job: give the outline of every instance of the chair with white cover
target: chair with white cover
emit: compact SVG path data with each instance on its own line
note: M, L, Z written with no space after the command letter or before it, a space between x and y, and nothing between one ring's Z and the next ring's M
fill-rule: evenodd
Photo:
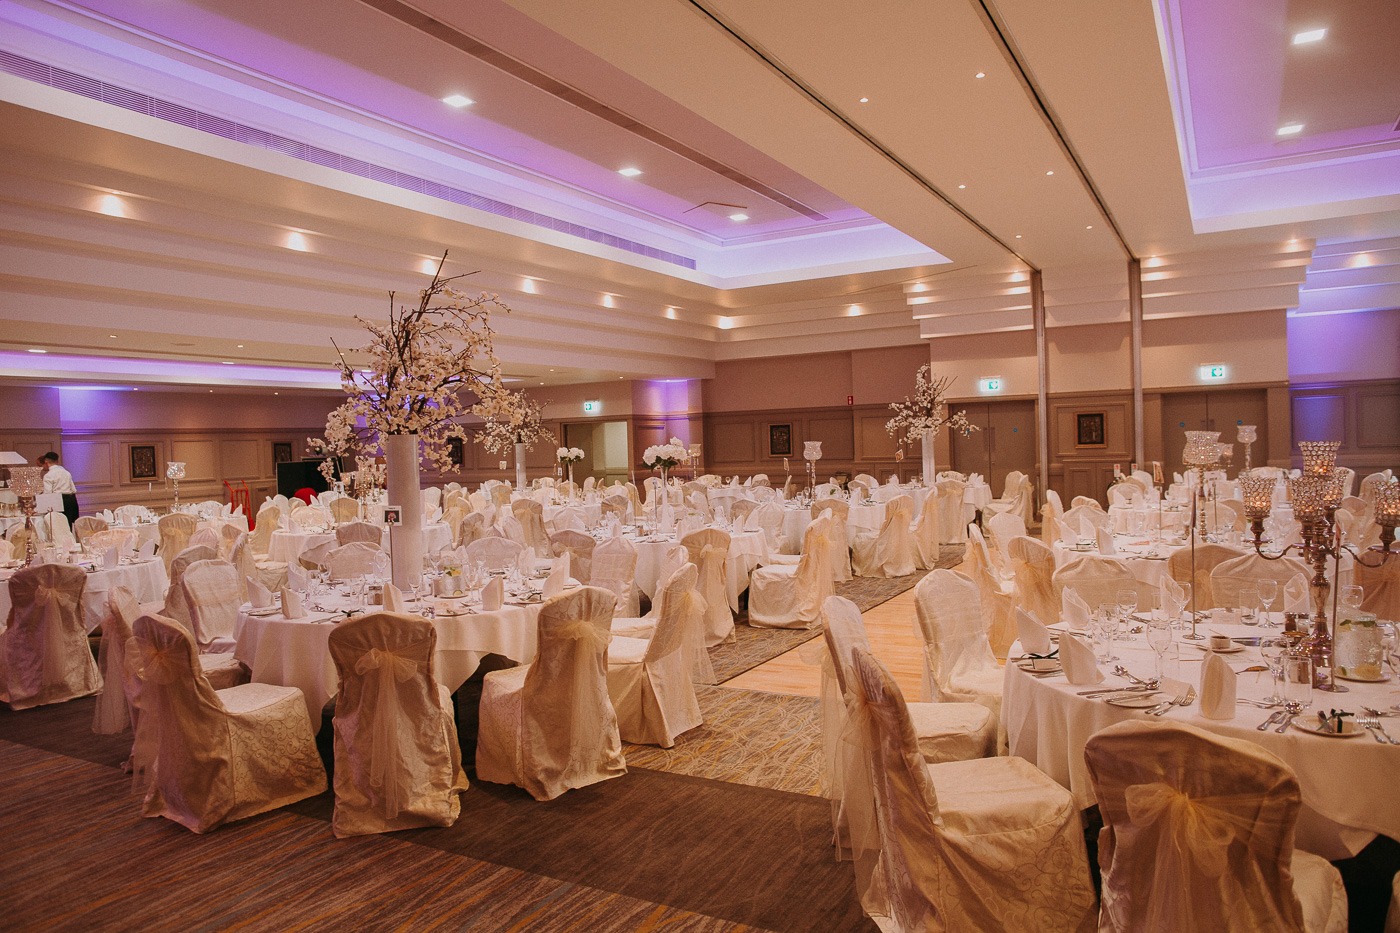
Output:
M158 522L160 541L160 553L169 572L174 558L189 545L189 540L198 528L198 520L192 515L185 513L170 513L160 518Z
M762 566L754 570L750 578L749 593L749 625L756 627L811 628L819 622L823 603L835 591L829 566L829 542L833 517L825 514L809 524L805 532L800 560L796 565L786 563Z
M989 515L1011 514L1019 517L1024 525L1029 525L1033 519L1034 485L1029 476L1018 471L1012 471L1007 475L1002 496L998 499L992 501L983 506L984 519Z
M1096 498L1081 495L1077 495L1071 501L1071 509L1083 506L1103 511L1103 506Z
M731 536L717 529L703 529L684 536L679 543L687 549L690 562L695 564L699 573L698 589L706 604L705 623L705 647L712 647L734 638L734 620L727 593L727 563Z
M433 509L441 507L443 491L441 487L427 487L420 490L420 494L422 506L424 512L431 512Z
M902 494L886 502L884 520L878 533L858 534L853 542L852 569L856 576L893 578L912 574L916 567L914 542L912 533L913 499Z
M335 530L336 544L343 545L355 542L362 542L371 544L377 547L382 546L383 530L382 528L369 522L359 521L354 521L337 526Z
M486 515L481 512L473 512L465 515L455 532L453 540L455 546L464 546L486 536L485 531L488 524Z
M870 474L866 473L859 473L853 478L851 482L863 484L867 489L867 491L878 488L880 484L877 478Z
M671 748L677 736L704 723L695 692L687 641L701 631L703 604L695 590L699 572L689 562L666 582L666 607L649 639L613 635L608 651L608 692L617 716L622 741Z
M1194 606L1198 610L1209 609L1217 607L1211 581L1211 574L1217 565L1245 554L1242 550L1224 545L1211 543L1198 543L1195 548L1194 559L1194 577L1192 571L1193 556L1191 547L1179 548L1170 555L1167 562L1167 573L1176 583L1193 585Z
M1037 539L1024 535L1010 540L1007 547L1015 582L1017 605L1041 620L1057 620L1060 616L1060 601L1055 598L1052 579L1055 568L1053 549Z
M490 493L490 503L498 508L509 508L512 497L512 490L509 484L505 483L501 483L491 488Z
M300 552L297 556L297 565L306 570L326 570L329 566L330 554L340 546L336 541L331 540L319 543Z
M278 529L280 523L281 511L275 507L269 506L264 506L257 515L250 533L250 542L256 557L260 559L267 557L270 546L272 533Z
M992 651L983 617L978 586L970 579L957 571L939 569L930 572L914 589L917 626L925 647L922 699L943 702L975 702L985 706L1000 720L1003 673Z
M983 524L990 538L990 545L1003 555L1007 555L1007 544L1014 538L1027 535L1027 525L1020 515L1013 512L1003 512L993 515L990 519L986 519Z
M1027 761L1018 757L996 757L928 764L921 758L904 698L887 669L866 650L852 650L852 741L858 745L857 764L847 770L845 787L858 890L863 907L885 931L966 930L1092 930L1096 901L1085 847L1080 814L1071 794Z
M741 523L747 519L749 515L757 508L759 503L755 500L751 499L735 499L729 508L729 521L736 523Z
M525 545L539 552L548 552L551 546L550 538L545 528L543 517L543 506L538 502L531 500L517 500L511 504L512 513L522 527Z
M1215 606L1234 608L1241 605L1238 594L1242 587L1267 579L1277 581L1280 590L1297 575L1301 574L1308 580L1313 579L1310 570L1302 561L1288 556L1277 560L1267 560L1258 554L1248 553L1217 564L1211 572L1211 588Z
M360 518L360 503L358 499L346 496L333 500L330 504L330 510L333 521L338 524L357 522ZM261 523L261 512L258 522Z
M1125 507L1141 501L1143 492L1140 486L1135 483L1119 482L1109 488L1107 494L1108 503L1110 507L1119 506Z
M11 607L6 629L0 632L0 700L16 710L57 703L95 693L103 687L103 678L89 648L83 620L82 601L88 575L79 565L45 564L20 569L7 581Z
M833 498L822 498L815 501L810 508L811 516L814 520L824 513L830 513L832 517L832 527L829 537L830 561L834 582L847 582L853 578L848 532L848 525L850 506L845 500Z
M1119 590L1128 589L1141 593L1143 587L1124 561L1115 557L1109 557L1093 554L1087 554L1060 567L1052 576L1052 586L1057 601L1062 600L1064 588L1071 586L1092 610L1103 603L1115 604Z
M1061 498L1055 490L1046 490L1046 499L1041 514L1041 536L1043 541L1048 544L1053 545L1057 529L1055 522L1063 517L1064 510Z
M656 578L658 582L647 613L642 617L615 616L611 625L612 634L630 637L649 638L663 610L666 591L666 582L677 572L690 562L689 552L683 545L676 544L664 549ZM698 642L703 650L705 620L702 615L700 622L701 632Z
M482 562L487 570L503 570L515 563L524 549L522 545L501 537L484 537L473 541L465 546L465 556L471 562Z
M232 652L235 638L239 605L243 602L239 587L240 577L238 569L228 562L221 559L194 561L186 569L181 579L181 587L186 605L190 614L190 629L196 642L203 648L212 648L220 652Z
M916 568L923 570L935 570L939 558L940 532L939 520L940 502L936 488L932 488L928 491L912 529L914 543Z
M552 556L559 557L567 554L569 558L569 571L572 578L584 584L589 584L591 580L592 560L597 543L592 536L581 532L566 530L555 534L549 538Z
M966 483L963 479L939 479L935 486L938 496L940 544L963 544L966 540L966 528L967 522L964 516L964 499L966 492Z
M638 554L634 545L624 537L618 535L598 543L592 550L588 584L608 589L617 595L617 615L623 617L637 617L640 611L640 597L635 580Z
M757 530L763 532L769 555L775 555L781 553L784 543L783 525L785 520L784 511L776 502L769 501L758 505L750 511L745 519L743 527L747 530Z
M1362 610L1376 614L1377 619L1400 620L1400 560L1390 559L1375 567L1370 567L1358 560L1354 566L1353 583L1363 586Z
M607 590L586 586L546 601L539 613L537 654L528 665L487 673L483 684L476 758L478 779L521 786L537 800L550 800L567 791L626 774L615 712L607 692L609 625L616 597Z
M355 541L339 546L330 551L325 565L331 581L341 581L350 580L360 576L368 576L374 572L378 563L382 563L387 556L378 546L362 541Z
M1075 529L1081 529L1087 523L1096 529L1106 529L1111 531L1111 520L1107 513L1096 502L1091 505L1078 505L1073 507L1064 514L1061 521Z
M78 543L86 545L89 536L95 533L107 531L110 524L97 516L81 516L73 523L72 531Z
M222 540L218 532L212 528L207 527L198 530L189 537L186 547L209 547L221 552L219 556L223 556L221 550Z
M420 827L453 825L460 813L460 794L469 788L458 745L451 692L434 679L436 633L431 623L417 616L377 611L339 624L329 635L329 651L339 676L334 719L334 810L331 827L337 838Z
M300 503L294 506L289 516L294 530L299 530L306 533L321 529L326 523L327 519L326 515L320 508L311 506L294 499L293 503Z
M1165 721L1130 720L1116 723L1094 734L1085 745L1085 757L1104 824L1099 841L1099 861L1104 877L1099 929L1108 933L1149 930L1276 931L1343 933L1348 927L1348 905L1340 874L1327 860L1294 848L1294 828L1302 804L1297 777L1280 759L1253 741L1216 735L1189 725Z
M969 539L965 554L966 573L977 585L989 643L996 657L1004 660L1017 636L1015 616L1015 591L1014 580L1004 579L1000 565L994 559L979 528L974 524L969 524Z
M174 619L191 631L192 623L189 610L181 584L186 569L195 562L220 559L218 553L215 549L204 546L187 548L176 555L169 565L169 584L160 613L166 617Z
M199 834L222 824L272 810L321 793L326 789L326 775L317 752L303 694L298 688L252 683L216 691L200 672L194 641L178 623L160 616L144 615L136 621L127 650L127 665L138 682L134 770L150 782L143 801L143 816L168 818Z

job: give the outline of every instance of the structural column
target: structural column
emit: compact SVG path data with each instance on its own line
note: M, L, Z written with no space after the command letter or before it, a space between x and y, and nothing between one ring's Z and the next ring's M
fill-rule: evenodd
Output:
M1142 358L1142 328L1143 322L1141 265L1139 259L1133 258L1128 263L1129 308L1131 327L1131 368L1133 403L1133 418L1134 460L1140 470L1145 468L1144 400Z
M1037 390L1037 448L1039 467L1038 485L1040 497L1044 498L1049 488L1049 458L1050 452L1048 418L1048 359L1045 306L1041 271L1037 269L1030 272L1030 290L1036 346L1038 379Z

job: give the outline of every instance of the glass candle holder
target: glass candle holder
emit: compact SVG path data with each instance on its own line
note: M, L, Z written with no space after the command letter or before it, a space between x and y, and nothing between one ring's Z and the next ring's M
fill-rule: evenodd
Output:
M1276 483L1274 478L1265 476L1245 475L1240 478L1241 489L1247 518L1251 520L1263 520L1271 514L1273 493Z
M1253 425L1239 425L1237 428L1237 439L1239 443L1251 444L1257 441L1257 426Z
M1306 473L1289 481L1290 499L1295 517L1300 521L1307 522L1320 520L1324 515L1327 491L1331 477L1314 474Z
M1341 445L1341 441L1306 441L1298 443L1303 461L1303 470L1304 474L1323 475L1331 474L1336 465L1336 457Z
M1393 479L1377 486L1375 504L1375 521L1384 528L1394 528L1400 525L1400 480Z
M40 466L10 467L10 489L18 498L33 498L43 493L43 470Z
M1198 431L1186 431L1186 443L1183 449L1183 461L1192 466L1206 466L1214 463L1218 458L1218 441L1220 432Z

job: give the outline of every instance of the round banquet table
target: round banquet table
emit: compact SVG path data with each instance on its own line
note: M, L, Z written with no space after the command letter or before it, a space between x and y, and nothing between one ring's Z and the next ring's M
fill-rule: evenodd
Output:
M857 534L865 532L878 532L883 524L885 513L885 505L882 501L850 505L847 521L847 531L848 541L853 541ZM805 506L786 506L782 533L788 549L793 553L799 553L802 539L806 529L812 520L810 508Z
M278 610L265 615L246 604L239 609L234 655L249 668L254 682L298 687L304 695L313 730L320 730L322 708L338 692L338 677L327 643L336 622L345 619L343 612L308 609L306 619L288 620ZM541 603L509 604L491 613L476 609L461 615L439 615L431 620L437 635L434 674L438 682L455 692L476 670L482 658L494 652L517 663L527 663L536 655L538 620ZM352 602L344 597L322 597L309 601L317 605L349 608ZM435 605L459 605L465 610L467 601L433 599ZM417 603L409 602L409 611L416 609Z
M1114 505L1109 507L1110 529L1116 534L1138 534L1155 532L1160 526L1170 533L1182 534L1190 517L1190 509L1179 506L1168 506L1161 509L1148 505L1126 506Z
M1162 719L1186 723L1226 737L1254 742L1281 758L1298 776L1304 805L1297 826L1297 845L1330 860L1352 857L1379 834L1400 840L1400 803L1391 784L1400 765L1400 746L1378 744L1368 733L1349 738L1317 736L1291 729L1282 734L1255 729L1272 711L1240 703L1232 720L1212 720L1202 716L1199 698L1189 707L1172 709ZM1011 753L1030 761L1071 792L1081 810L1096 803L1083 749L1088 738L1108 725L1127 719L1148 718L1142 711L1125 709L1077 693L1096 687L1069 685L1064 675L1034 676L1010 662L1005 667L1002 709ZM1384 683L1347 682L1348 694L1313 692L1311 705L1300 718L1316 721L1316 712L1336 707L1360 713L1363 705L1385 710L1400 699L1400 689L1394 679ZM1153 676L1156 661L1142 634L1115 641L1115 651L1126 668L1143 678ZM1204 651L1179 637L1175 646L1178 660L1166 662L1165 674L1199 687ZM1236 696L1264 700L1273 688L1268 671L1239 673ZM1210 622L1204 628L1234 637L1276 635L1278 629ZM1257 648L1248 647L1224 657L1236 672L1263 663ZM1110 672L1112 664L1100 663L1106 679L1099 689L1128 683ZM1388 732L1400 739L1399 718L1385 720ZM1017 643L1009 656L1018 657L1022 651Z
M1160 587L1164 578L1168 575L1168 561L1172 554L1185 546L1180 540L1171 539L1155 544L1148 538L1140 536L1115 536L1116 554L1107 556L1120 560L1134 575L1138 580L1155 587ZM1099 555L1097 545L1082 545L1073 549L1057 541L1053 547L1056 569L1087 555Z
M585 501L577 500L572 502L544 506L542 512L543 520L548 524L566 511L575 511L581 518L585 528L592 528L600 523L602 515L601 503L597 501Z
M145 560L123 559L118 568L89 570L82 600L84 626L90 633L109 617L108 600L111 588L118 586L127 587L139 603L163 602L170 582L162 559L153 557ZM0 609L0 631L6 626L11 606L8 581L15 571L3 570L0 576Z
M739 595L748 588L750 574L769 553L765 536L761 531L739 531L731 534L731 542L726 561L726 588L731 610L737 612L739 608ZM649 598L653 597L659 584L659 571L666 551L678 543L676 536L656 534L638 538L629 538L637 550L638 558L635 581L638 586Z
M289 531L280 529L273 532L269 541L268 560L293 563L306 551L326 543L335 543L336 535L334 531L323 532ZM424 553L432 554L452 544L452 532L450 526L442 521L423 525Z

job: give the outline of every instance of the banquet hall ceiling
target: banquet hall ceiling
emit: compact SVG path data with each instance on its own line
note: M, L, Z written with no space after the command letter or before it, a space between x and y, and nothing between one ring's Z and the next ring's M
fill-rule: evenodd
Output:
M1147 291L1148 316L1284 307L1335 312L1400 305L1400 171L1391 173L1399 139L1379 121L1400 97L1394 3L1261 0L1246 4L1009 0L917 4L883 0L285 0L3 0L0 4L0 198L6 206L0 243L0 376L80 379L92 355L209 365L149 379L286 384L296 381L265 367L328 367L331 339L357 343L352 315L382 315L385 290L420 288L427 263L450 247L449 271L479 271L471 285L500 294L514 310L496 321L502 358L523 383L709 376L717 359L908 344L925 337L1029 327L1026 271L1043 271L1052 326L1124 320L1128 258L1158 269ZM1289 46L1291 31L1323 25L1330 38L1300 52ZM1328 243L1329 264L1309 271L1314 243ZM1279 141L1279 120L1306 122L1303 132ZM457 109L441 101L451 93L474 101Z

